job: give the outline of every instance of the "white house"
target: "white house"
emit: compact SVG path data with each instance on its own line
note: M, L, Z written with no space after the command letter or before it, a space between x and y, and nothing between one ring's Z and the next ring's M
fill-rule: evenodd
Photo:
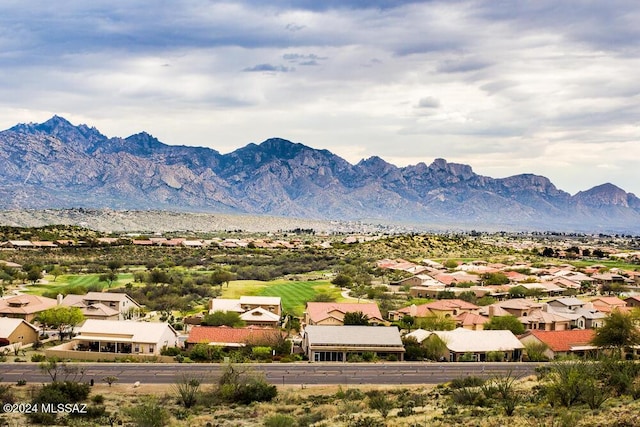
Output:
M75 350L80 351L100 352L122 354L128 354L159 355L162 347L173 347L178 345L178 334L168 323L123 321L115 321L88 319L77 330L78 335L74 337Z

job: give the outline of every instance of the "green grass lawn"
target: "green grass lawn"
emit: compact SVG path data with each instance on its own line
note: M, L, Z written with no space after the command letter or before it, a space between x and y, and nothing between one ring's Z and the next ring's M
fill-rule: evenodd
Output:
M108 287L107 282L100 282L99 278L100 274L85 274L81 275L60 275L54 282L54 277L50 275L43 277L48 283L41 283L33 285L28 285L26 292L31 294L42 295L43 293L52 291L65 294L65 290L69 288L75 288L81 286L87 288L90 286L104 289ZM119 273L118 280L111 283L111 288L115 288L123 286L127 283L133 281L133 273Z
M338 301L342 300L340 290L327 281L299 281L275 280L270 282L254 281L232 281L229 285L229 287L223 286L222 291L222 298L238 298L244 295L277 296L281 297L284 311L300 316L303 314L307 301L312 300L318 293L325 293L333 297Z

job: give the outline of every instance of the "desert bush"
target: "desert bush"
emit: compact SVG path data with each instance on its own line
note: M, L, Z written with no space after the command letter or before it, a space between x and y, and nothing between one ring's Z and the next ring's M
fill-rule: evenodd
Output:
M281 414L277 414L267 417L264 421L264 427L294 427L297 425L296 420L292 417L287 415Z
M169 422L170 416L160 401L155 397L151 396L147 396L137 405L126 409L125 412L131 419L137 427L161 427L166 426Z
M468 387L478 387L483 385L487 381L484 379L479 377L473 376L462 377L453 379L450 384L449 387L453 389L456 389Z

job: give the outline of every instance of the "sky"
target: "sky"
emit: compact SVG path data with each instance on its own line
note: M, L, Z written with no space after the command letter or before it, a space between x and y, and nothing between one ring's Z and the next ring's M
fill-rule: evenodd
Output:
M608 182L640 196L640 77L640 2L633 0L488 0L484 1L328 0L232 1L170 0L85 1L3 0L0 4L0 129L6 129L18 123L42 122L57 114L76 124L92 125L109 137L125 137L145 130L166 144L210 147L223 153L276 136L319 149L327 149L353 163L376 155L400 167L439 159L471 165L476 173L497 178L528 172L548 177L557 187L572 194Z

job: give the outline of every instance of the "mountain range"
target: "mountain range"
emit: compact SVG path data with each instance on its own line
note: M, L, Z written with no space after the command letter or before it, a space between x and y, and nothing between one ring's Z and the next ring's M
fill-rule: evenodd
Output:
M422 163L399 168L378 157L367 158L354 165L326 150L320 150L278 138L268 139L260 144L251 143L228 154L208 148L167 145L145 132L122 138L105 136L95 128L84 125L75 126L62 117L55 116L43 123L19 124L0 133L0 210L28 209L105 208L120 210L159 210L259 214L302 218L400 222L456 228L519 230L531 229L591 232L610 231L635 233L640 231L640 198L608 183L572 195L559 189L546 177L526 173L498 179L475 174L470 166L436 159L429 165Z

